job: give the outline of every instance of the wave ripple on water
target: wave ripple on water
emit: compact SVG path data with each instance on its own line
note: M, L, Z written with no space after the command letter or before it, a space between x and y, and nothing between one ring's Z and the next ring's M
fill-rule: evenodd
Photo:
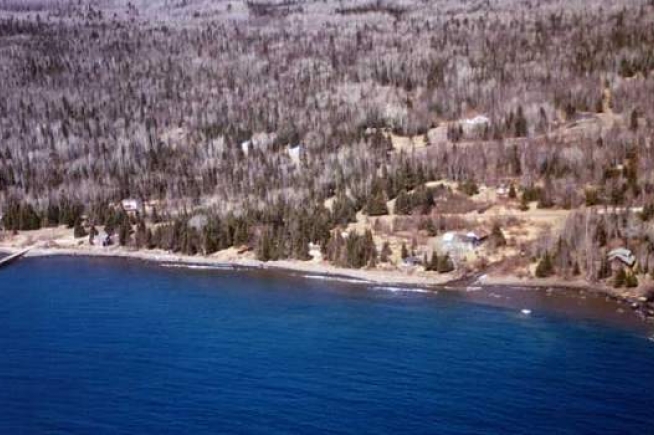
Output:
M0 271L0 404L0 432L27 434L57 433L76 434L352 433L535 434L644 433L651 423L651 405L654 401L654 346L641 331L609 325L599 321L560 315L531 300L510 308L478 303L484 292L439 293L438 297L413 296L411 292L432 293L427 289L374 285L366 287L320 279L307 280L262 273L236 272L197 273L134 262L73 258L34 258ZM538 316L520 315L521 307L537 308ZM383 297L385 292L406 297Z

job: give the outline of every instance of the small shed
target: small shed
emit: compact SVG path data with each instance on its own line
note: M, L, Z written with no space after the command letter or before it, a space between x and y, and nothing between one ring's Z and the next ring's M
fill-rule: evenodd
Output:
M402 265L406 267L413 267L417 266L422 265L423 261L419 257L415 256L409 256L403 259L402 260Z

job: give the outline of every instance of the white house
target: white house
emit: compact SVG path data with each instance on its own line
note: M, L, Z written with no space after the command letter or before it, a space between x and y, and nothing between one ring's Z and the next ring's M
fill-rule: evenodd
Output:
M138 212L143 209L142 208L142 201L139 199L128 198L121 201L122 208L128 213L134 213Z
M636 259L631 250L624 248L618 248L609 252L607 257L610 262L615 264L617 262L621 263L631 268L635 263Z
M470 231L466 233L461 233L452 231L441 235L439 248L443 252L448 252L454 261L465 257L470 253L475 251L484 240L488 237L485 232L475 231L477 232Z

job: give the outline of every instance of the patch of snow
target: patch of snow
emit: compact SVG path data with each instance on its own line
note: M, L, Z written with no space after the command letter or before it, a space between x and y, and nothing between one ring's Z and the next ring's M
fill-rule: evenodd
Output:
M249 140L242 142L240 146L243 153L247 156L249 152L252 142Z
M479 115L473 118L463 120L462 123L469 126L473 126L486 125L490 124L490 120L487 116Z
M300 163L300 155L302 147L301 145L296 145L296 146L288 148L288 154L291 159L296 165Z

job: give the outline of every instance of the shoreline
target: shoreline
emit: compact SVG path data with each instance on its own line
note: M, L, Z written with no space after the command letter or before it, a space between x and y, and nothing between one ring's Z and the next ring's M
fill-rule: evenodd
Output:
M218 269L234 269L265 270L306 274L313 276L348 279L370 284L417 286L423 286L441 289L464 291L470 288L478 288L500 287L541 289L554 288L595 292L615 296L606 289L581 280L573 281L556 278L539 279L535 278L527 279L509 275L491 276L481 273L470 275L452 274L427 276L407 273L397 269L393 270L352 269L339 267L323 262L316 262L293 260L279 260L266 262L254 259L224 259L199 255L191 256L159 250L131 250L118 247L107 248L35 247L26 252L25 257L78 256L93 258L117 258L141 260L165 265L196 266L206 266ZM0 244L0 252L9 255L22 251L25 247L8 246Z
M83 248L35 247L26 252L25 258L60 256L77 256L93 258L117 258L139 260L165 265L194 266L205 266L217 269L250 270L263 270L302 274L309 276L324 277L339 279L346 279L367 284L386 284L411 286L442 287L450 284L453 280L451 275L430 277L407 274L397 270L385 270L351 269L338 267L322 262L305 262L293 260L281 260L264 262L256 259L223 259L198 255L194 256L182 255L160 250L129 250L116 247L95 249ZM0 245L0 253L12 255L26 248Z
M526 279L508 275L490 276L482 273L471 276L447 274L431 276L415 275L396 270L347 269L338 267L322 262L305 262L293 260L281 260L265 262L254 259L225 259L213 257L181 255L159 250L128 250L117 246L112 248L66 247L34 247L26 253L25 258L62 256L96 258L112 258L143 261L167 267L191 268L195 266L218 270L232 270L269 271L298 276L309 279L331 279L339 281L367 285L404 287L408 289L420 288L429 291L443 290L462 293L479 290L489 290L500 287L512 290L550 290L572 291L581 295L588 293L606 296L620 304L626 304L645 321L654 322L654 303L648 303L636 295L628 295L617 293L614 289L595 285L582 280L571 281L560 278L537 279L533 278ZM26 249L23 247L0 245L0 253L13 254Z

